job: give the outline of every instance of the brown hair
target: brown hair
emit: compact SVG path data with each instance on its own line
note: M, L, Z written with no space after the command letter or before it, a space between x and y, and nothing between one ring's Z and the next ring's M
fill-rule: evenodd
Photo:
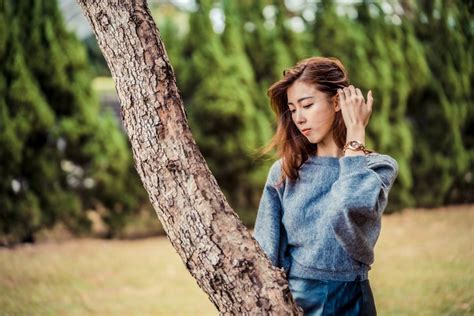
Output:
M334 57L321 57L317 56L304 59L300 61L294 66L283 71L283 78L272 84L267 91L272 109L277 118L277 130L268 144L263 147L260 151L262 156L275 147L277 148L277 155L282 158L282 175L280 183L287 177L291 180L298 180L298 170L311 154L315 153L318 145L310 143L300 132L293 121L287 103L287 89L297 80L314 85L316 89L326 94L328 102L332 105L336 105L339 101L337 95L337 89L347 87L349 83L347 72L340 60ZM342 149L345 143L347 129L343 120L341 111L336 112L332 128L334 140L337 146Z

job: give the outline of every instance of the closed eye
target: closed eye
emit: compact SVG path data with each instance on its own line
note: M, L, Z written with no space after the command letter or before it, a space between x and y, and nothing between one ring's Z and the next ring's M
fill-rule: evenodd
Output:
M303 108L308 108L314 104L308 104L310 105L303 106ZM295 113L296 110L294 109L289 111L293 114L294 113Z

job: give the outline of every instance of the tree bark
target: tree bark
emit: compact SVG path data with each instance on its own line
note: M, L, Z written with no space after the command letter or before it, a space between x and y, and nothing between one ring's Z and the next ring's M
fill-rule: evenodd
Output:
M221 314L301 314L291 295L284 271L273 266L255 240L229 205L207 165L192 136L174 74L159 33L144 0L77 0L93 29L103 54L111 71L121 103L121 113L123 124L130 141L136 169L171 243L202 290L206 292Z

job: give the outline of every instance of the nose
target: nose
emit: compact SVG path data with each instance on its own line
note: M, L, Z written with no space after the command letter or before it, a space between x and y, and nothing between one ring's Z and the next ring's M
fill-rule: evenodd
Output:
M306 120L302 112L302 110L298 110L298 108L295 112L295 123L300 124L305 122Z

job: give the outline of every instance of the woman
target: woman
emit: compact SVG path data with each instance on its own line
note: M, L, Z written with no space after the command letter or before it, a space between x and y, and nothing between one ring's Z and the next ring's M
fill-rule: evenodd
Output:
M369 150L365 147L365 131L372 111L373 99L371 91L367 94L367 103L360 89L348 84L348 76L342 63L337 58L312 57L299 62L293 67L285 71L283 78L272 85L268 91L272 107L277 116L278 124L276 134L264 153L276 146L279 159L271 166L260 202L254 230L254 237L275 266L283 268L288 278L290 290L297 303L307 315L376 315L376 309L367 274L374 259L373 250L381 229L381 216L386 206L389 192L398 174L398 164L392 157Z

